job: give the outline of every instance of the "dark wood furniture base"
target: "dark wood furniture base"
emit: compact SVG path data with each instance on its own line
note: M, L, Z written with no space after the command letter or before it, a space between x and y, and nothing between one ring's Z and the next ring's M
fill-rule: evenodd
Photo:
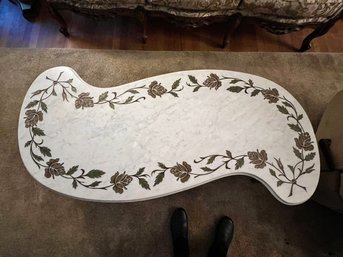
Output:
M38 16L39 12L40 3L39 0L29 0L25 1L21 0L9 0L9 1L17 6L21 9L23 17L30 21L31 21Z
M147 33L147 22L150 17L158 17L166 19L170 22L174 23L180 26L190 28L194 28L213 23L218 22L224 22L228 23L228 28L224 34L223 41L220 46L225 48L229 42L231 36L239 24L241 19L241 15L239 14L232 15L231 17L223 16L218 16L206 18L190 18L180 17L164 13L165 12L149 12L144 9L140 7L133 9L120 9L120 8L108 10L95 10L79 8L65 4L57 3L58 4L53 4L49 3L49 10L53 18L57 20L60 26L59 30L64 36L68 37L70 36L67 24L60 11L70 10L69 11L96 19L104 19L113 18L117 16L128 16L135 17L139 21L142 26L142 42L145 44L148 38Z
M68 10L83 15L89 16L96 19L103 18L109 18L119 16L131 16L136 18L143 26L142 42L146 43L148 37L147 34L147 21L149 17L160 17L166 19L170 22L174 23L183 27L189 27L193 28L217 22L223 22L227 23L226 29L221 46L224 49L230 42L230 38L239 26L242 19L242 15L238 13L231 16L217 16L201 18L191 18L181 17L157 11L155 12L150 12L141 7L134 9L122 9L100 10L78 8L64 3L49 3L49 9L51 14L58 22L60 26L59 30L64 36L69 37L68 27L66 22L59 11L62 10ZM325 34L333 27L337 20L343 17L343 10L341 13L327 22L318 24L311 23L303 25L285 24L263 20L256 18L252 18L246 17L249 19L255 19L259 24L270 32L276 34L284 34L300 30L305 27L313 27L314 31L307 36L303 41L301 47L297 50L300 52L304 52L310 49L312 40Z
M94 10L88 9L77 8L64 4L49 4L49 11L52 17L56 19L60 26L59 30L64 36L68 37L70 36L67 24L60 12L60 10L69 10L75 13L90 17L97 20L100 19L105 19L114 18L118 16L131 16L136 18L143 26L143 31L142 40L144 44L147 39L147 15L144 9L140 8L132 9L121 9L101 10L94 12Z
M312 33L309 34L303 41L302 45L299 50L299 52L304 52L310 49L311 47L311 42L314 38L319 37L327 33L334 25L339 19L343 18L343 10L338 17L333 18L327 22L322 24L319 24Z

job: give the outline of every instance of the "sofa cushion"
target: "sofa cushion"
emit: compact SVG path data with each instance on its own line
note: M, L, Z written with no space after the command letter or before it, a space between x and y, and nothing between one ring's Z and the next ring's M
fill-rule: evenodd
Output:
M285 18L306 18L319 17L326 18L337 15L343 8L343 0L276 0L243 0L240 9L253 14L257 15L268 15L277 16Z
M147 3L154 5L170 8L189 10L198 10L202 11L204 10L209 11L226 10L230 10L235 9L239 6L240 0L147 0Z
M118 8L128 8L132 9L137 7L138 5L142 6L144 5L146 1L144 0L47 0L48 3L57 3L66 4L70 6L81 8L90 9L102 10L106 10Z

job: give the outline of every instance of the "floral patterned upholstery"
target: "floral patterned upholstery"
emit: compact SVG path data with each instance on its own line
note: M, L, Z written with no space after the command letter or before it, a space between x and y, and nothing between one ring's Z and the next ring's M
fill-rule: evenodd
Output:
M240 0L147 0L148 4L154 5L172 8L184 9L189 10L200 10L213 11L222 10L235 9L239 6Z
M238 7L241 0L146 0L147 2L144 8L150 11L158 11L171 14L171 15L192 18L199 18L215 16L229 16L237 13Z
M296 25L304 25L312 23L323 23L336 16L343 10L343 0L47 0L48 3L66 4L73 7L80 8L98 10L105 10L119 8L123 8L134 9L140 6L148 11L155 12L162 12L177 16L191 18L198 18L216 16L229 16L240 12L243 16L260 18L266 21L270 21L278 23Z
M47 0L48 3L55 3L66 4L73 7L89 9L106 10L118 8L128 8L133 9L140 5L142 6L145 4L145 0Z
M246 16L260 17L261 18L277 22L295 24L302 24L314 22L324 22L328 20L328 19L337 15L343 10L343 0L273 0L244 0L240 6L240 10L242 10Z
M204 18L218 16L230 16L236 13L237 13L237 9L230 9L208 10L192 10L173 8L164 6L154 5L147 5L143 7L148 11L155 12L157 12L156 11L170 14L176 16L188 18Z

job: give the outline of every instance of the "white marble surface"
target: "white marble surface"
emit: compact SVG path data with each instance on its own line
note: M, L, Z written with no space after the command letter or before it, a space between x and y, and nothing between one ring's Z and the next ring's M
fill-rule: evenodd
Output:
M186 190L223 177L234 175L249 175L261 181L279 201L289 205L300 204L310 198L318 183L320 167L317 145L311 124L303 108L286 90L269 80L249 74L222 70L202 70L184 71L157 76L111 88L97 88L86 83L70 67L55 67L40 74L30 87L24 100L20 115L18 133L20 152L26 168L35 179L49 188L66 195L86 200L113 202L127 202L151 199Z

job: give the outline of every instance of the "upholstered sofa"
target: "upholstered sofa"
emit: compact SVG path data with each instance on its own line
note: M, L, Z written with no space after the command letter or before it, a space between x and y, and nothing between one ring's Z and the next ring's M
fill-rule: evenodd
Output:
M146 20L152 16L160 16L179 23L186 26L193 26L193 27L218 21L231 21L231 26L229 26L224 36L223 47L229 42L230 36L237 27L242 17L253 18L270 32L280 34L286 33L301 29L306 26L310 26L314 27L314 31L304 39L303 43L299 50L304 51L309 50L311 40L326 33L343 14L343 0L47 0L52 15L57 19L61 26L60 30L65 36L69 36L67 25L59 10L70 10L95 17L109 17L117 15L129 15L134 16L140 20L143 25L143 41L147 39L146 28Z

